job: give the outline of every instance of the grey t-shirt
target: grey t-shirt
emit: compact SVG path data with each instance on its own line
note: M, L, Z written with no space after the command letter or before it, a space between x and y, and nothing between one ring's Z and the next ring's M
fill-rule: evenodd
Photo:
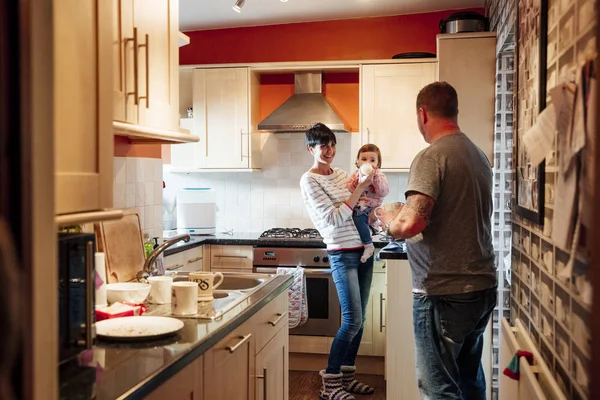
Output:
M472 292L492 288L497 285L491 229L491 217L493 209L492 194L492 171L487 157L465 134L458 132L441 138L419 153L412 163L406 193L417 192L427 195L435 200L429 224L421 234L407 240L408 257L412 272L413 282L413 291L430 295L457 294Z

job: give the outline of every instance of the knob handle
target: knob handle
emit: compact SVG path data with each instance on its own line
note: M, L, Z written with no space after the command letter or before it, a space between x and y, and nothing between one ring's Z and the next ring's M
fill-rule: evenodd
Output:
M314 262L316 262L320 261L320 257L319 256L315 256L313 259Z
M329 260L327 256L324 256L322 260L324 262L328 262Z

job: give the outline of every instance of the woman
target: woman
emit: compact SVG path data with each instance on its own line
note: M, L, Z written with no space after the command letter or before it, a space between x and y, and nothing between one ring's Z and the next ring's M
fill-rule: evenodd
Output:
M330 167L336 153L336 137L328 127L322 124L317 124L306 132L306 143L308 151L313 155L314 161L312 168L301 177L300 184L303 198L309 214L313 223L323 237L327 248L334 281L342 309L342 324L332 343L327 368L319 372L323 382L319 397L324 400L351 400L355 398L349 393L362 394L372 394L374 389L355 380L355 368L354 364L362 336L373 271L373 257L369 258L364 264L359 261L363 252L363 245L352 218L353 210L362 192L367 189L372 182L372 174L359 180L356 189L351 193L345 188L349 177L342 169Z

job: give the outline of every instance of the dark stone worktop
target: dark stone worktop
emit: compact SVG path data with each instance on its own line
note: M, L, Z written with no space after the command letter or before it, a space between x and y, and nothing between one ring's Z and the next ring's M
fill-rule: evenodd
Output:
M183 329L174 337L157 341L135 342L120 343L116 342L98 341L92 349L82 352L77 359L60 367L60 399L89 399L94 397L98 400L131 399L142 399L155 389L197 358L275 298L291 285L293 278L288 275L278 275L271 281L216 320L181 318L185 325Z
M314 248L325 248L326 246L321 239L270 239L262 238L259 240L261 233L245 233L224 234L220 234L203 236L192 236L189 242L180 242L167 249L164 254L167 256L181 252L204 244L250 246L268 246ZM376 248L384 248L390 240L380 235L373 236L373 241Z

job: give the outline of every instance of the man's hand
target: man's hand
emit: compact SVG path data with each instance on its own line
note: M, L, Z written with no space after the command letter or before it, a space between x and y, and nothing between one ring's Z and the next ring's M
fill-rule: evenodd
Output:
M410 238L419 234L426 228L429 222L435 201L429 196L416 192L411 192L407 194L407 201L405 206L399 209L399 212L382 212L380 220L386 224L390 223L389 233L395 238Z
M393 203L384 204L380 207L375 208L374 211L375 216L380 222L382 227L383 226L395 219L401 211L405 203L397 202Z

